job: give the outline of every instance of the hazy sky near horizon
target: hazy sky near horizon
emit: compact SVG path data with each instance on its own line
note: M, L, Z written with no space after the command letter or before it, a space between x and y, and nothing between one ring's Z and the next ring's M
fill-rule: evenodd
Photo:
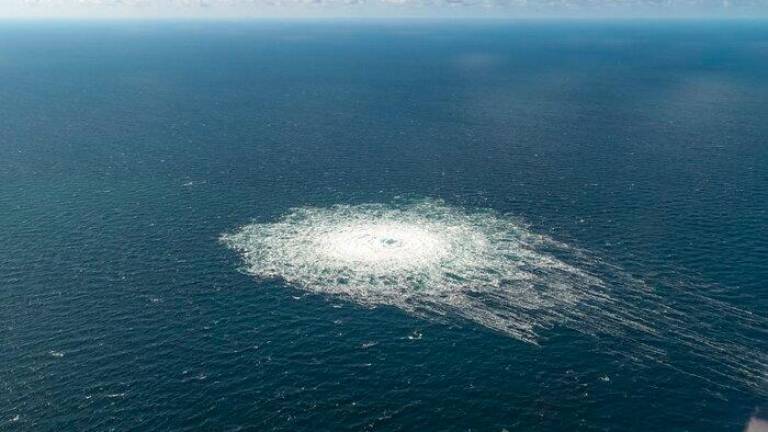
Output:
M768 17L768 0L0 0L0 17L13 18L217 18L297 17L491 17L568 17L591 18L629 17L669 17L673 18L696 17L716 18L743 17Z

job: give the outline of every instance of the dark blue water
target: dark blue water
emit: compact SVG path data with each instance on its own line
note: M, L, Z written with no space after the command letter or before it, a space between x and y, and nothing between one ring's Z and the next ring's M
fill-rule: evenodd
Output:
M766 402L765 364L768 293L768 26L765 22L569 23L133 23L82 24L5 22L0 25L0 430L100 430L417 431L738 431ZM253 220L269 222L297 206L393 202L400 195L439 199L456 208L488 208L520 218L534 231L582 249L611 269L639 280L675 310L707 309L706 319L684 324L695 343L731 341L755 357L741 372L717 376L673 334L619 336L578 332L566 325L548 328L537 346L462 320L433 321L415 317L393 307L365 308L339 298L309 295L278 281L260 281L239 271L240 257L219 242L219 236ZM662 351L661 360L632 359L629 346L647 338ZM615 295L622 298L621 280L605 274ZM711 361L729 356L713 349Z

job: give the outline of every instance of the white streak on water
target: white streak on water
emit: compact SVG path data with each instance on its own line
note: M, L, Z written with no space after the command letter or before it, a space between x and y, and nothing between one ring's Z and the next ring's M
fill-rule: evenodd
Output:
M530 343L539 343L542 331L561 324L587 334L619 336L616 350L639 361L654 360L691 375L690 368L682 368L668 360L665 346L680 344L701 363L694 369L707 372L698 376L726 387L735 381L765 390L768 360L758 344L766 335L766 320L708 298L680 292L682 300L671 301L621 271L577 249L535 233L514 218L491 211L468 211L433 200L391 204L339 205L328 208L298 208L272 223L253 223L221 238L224 243L242 254L247 272L259 278L276 278L309 292L342 297L364 306L390 305L423 318L446 320L462 318ZM710 336L701 321L725 319L753 335L722 340Z

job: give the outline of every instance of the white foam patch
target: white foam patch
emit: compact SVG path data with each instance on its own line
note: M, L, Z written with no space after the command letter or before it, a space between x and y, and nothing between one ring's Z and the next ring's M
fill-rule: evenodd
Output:
M490 211L469 211L433 200L385 204L339 205L328 208L296 208L275 222L250 224L222 237L223 242L243 255L246 271L259 278L277 278L306 291L342 297L364 306L390 305L424 318L448 320L462 318L530 343L539 343L542 331L560 324L587 334L621 336L621 345L630 357L668 363L663 347L669 340L682 345L714 375L740 379L753 386L764 386L768 361L762 351L749 348L754 339L720 341L706 337L699 325L702 320L727 316L729 320L763 336L765 320L709 299L689 294L684 307L678 307L637 280L579 250L532 231L516 218Z
M504 332L523 340L535 342L535 327L548 326L546 314L536 318L531 312L543 309L564 308L575 303L601 281L542 251L546 247L565 248L549 238L531 233L513 219L490 212L467 213L436 201L422 201L398 206L376 204L296 209L275 223L247 225L237 232L223 236L224 242L243 253L248 272L262 278L280 278L295 286L317 293L340 295L363 305L391 305L418 315L455 315Z

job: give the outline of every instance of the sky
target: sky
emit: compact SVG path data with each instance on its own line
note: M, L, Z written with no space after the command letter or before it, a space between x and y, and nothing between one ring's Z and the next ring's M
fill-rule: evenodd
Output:
M0 18L249 18L272 17L300 18L345 17L472 17L507 18L646 18L735 18L768 17L768 0L0 0Z

